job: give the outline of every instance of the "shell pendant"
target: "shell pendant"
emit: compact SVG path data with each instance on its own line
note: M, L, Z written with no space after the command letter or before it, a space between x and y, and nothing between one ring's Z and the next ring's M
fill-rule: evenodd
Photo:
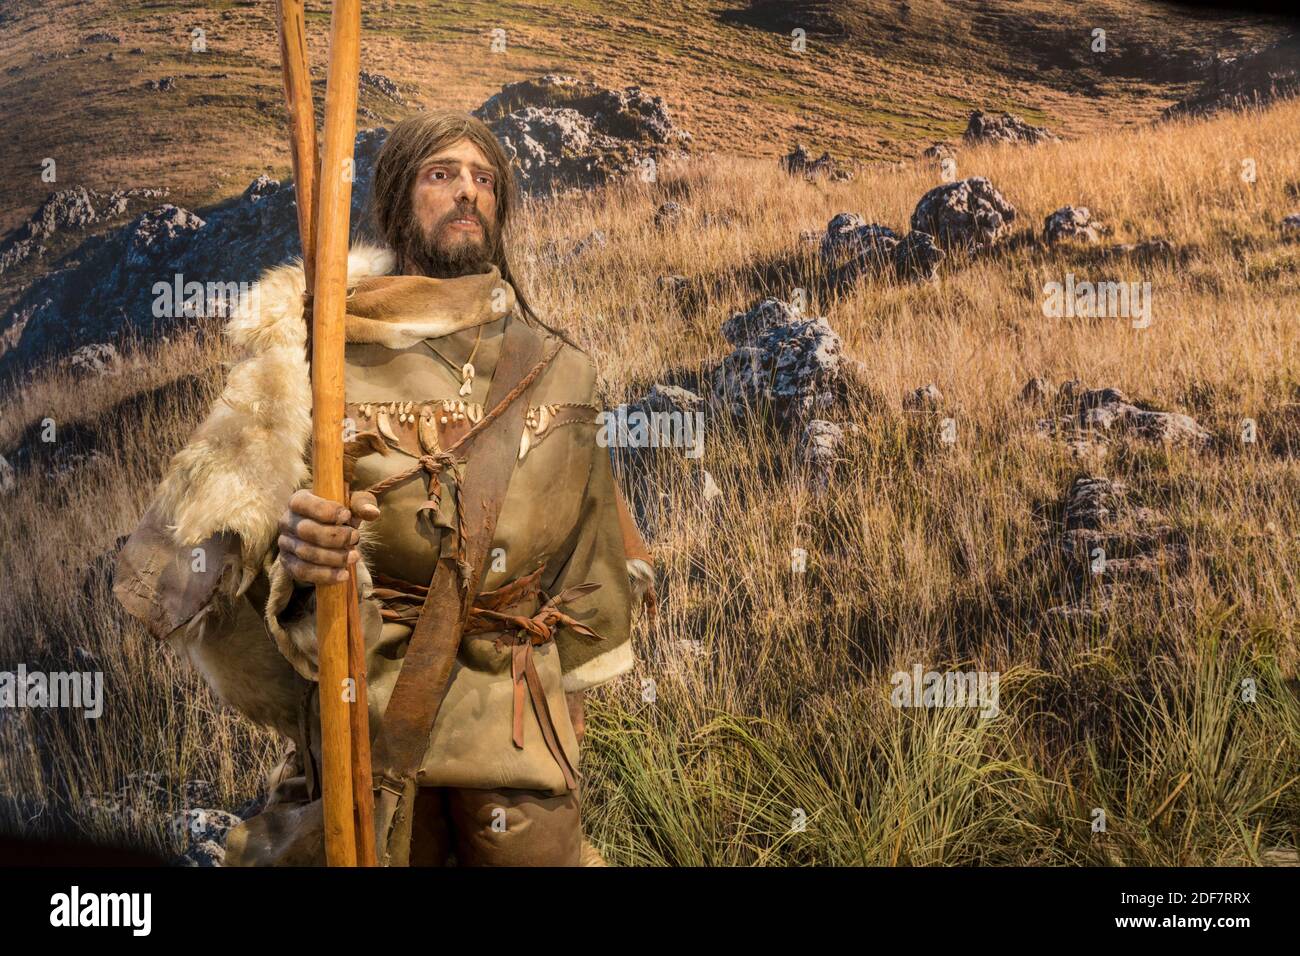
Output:
M462 383L459 389L458 394L463 397L469 395L472 389L475 372L474 365L467 363L461 368Z

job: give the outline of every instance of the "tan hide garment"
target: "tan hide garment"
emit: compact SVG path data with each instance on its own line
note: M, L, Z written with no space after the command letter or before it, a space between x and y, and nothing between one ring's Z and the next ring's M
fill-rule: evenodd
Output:
M230 444L230 428L238 426L240 418L214 412L173 460L151 506L117 557L114 592L123 607L160 640L192 620L208 603L226 571L233 567L232 591L241 596L248 588L266 546L275 536L270 509L257 521L240 520L249 509L224 517L214 530L212 519L187 513L206 495L195 490L204 486L209 449L203 433L211 427L216 447ZM354 342L377 342L396 349L483 324L516 307L515 291L495 266L485 273L449 279L371 273L356 281L348 290L345 338ZM232 321L225 334L242 337L254 356L234 371L245 389L266 373L254 366L275 356L276 376L297 374L288 359L297 349L283 349L285 334L274 330L275 321L292 324L302 319L288 315L259 327L262 312L255 305L253 314ZM621 495L618 502L630 573L636 580L652 617L654 605L652 560ZM191 567L193 547L200 545L209 556L210 573L196 575ZM237 408L253 429L264 425L256 419L258 405L242 398ZM258 281L290 282L291 269L281 266ZM380 252L368 247L353 251L355 256ZM301 478L285 481L286 496ZM296 457L305 454L305 446L291 451ZM305 465L294 466L305 475ZM297 271L300 294L301 269Z

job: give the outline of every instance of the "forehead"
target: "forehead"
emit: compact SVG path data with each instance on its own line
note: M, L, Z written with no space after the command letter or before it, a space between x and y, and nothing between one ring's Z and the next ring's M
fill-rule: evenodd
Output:
M462 138L446 146L440 148L423 160L421 164L422 168L441 163L464 164L489 170L493 169L492 163L479 147L467 138Z

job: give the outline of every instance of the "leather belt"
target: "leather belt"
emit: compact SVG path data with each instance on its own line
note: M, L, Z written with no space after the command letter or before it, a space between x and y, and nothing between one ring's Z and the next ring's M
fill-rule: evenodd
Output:
M587 583L569 588L550 598L538 586L544 568L540 567L532 573L491 591L481 592L471 606L465 635L499 634L494 642L498 650L510 647L513 694L512 709L512 742L517 749L524 748L524 709L526 697L530 699L545 743L560 769L569 788L577 788L577 774L562 747L541 679L533 659L532 648L554 641L556 629L564 625L585 636L600 640L602 636L564 612L559 607L599 588L599 583ZM382 620L414 626L425 600L429 587L375 572L372 596L380 603Z

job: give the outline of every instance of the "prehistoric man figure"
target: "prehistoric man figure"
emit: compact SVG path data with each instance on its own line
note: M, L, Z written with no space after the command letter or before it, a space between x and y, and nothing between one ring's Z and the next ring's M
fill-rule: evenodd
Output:
M437 112L407 119L394 127L377 161L372 198L377 229L387 247L355 246L349 257L346 368L345 476L354 491L348 509L306 491L311 404L301 265L269 269L226 333L245 352L210 415L171 462L144 519L120 555L115 592L125 607L189 659L223 700L293 741L285 759L273 773L267 808L230 831L227 864L323 864L313 584L343 580L356 563L372 736L378 735L436 564L449 558L464 564L463 541L481 515L460 513L462 483L477 444L457 444L484 417L495 370L509 364L510 350L553 357L520 398L527 406L520 443L499 464L509 477L478 591L418 772L418 790L389 862L417 865L576 865L594 852L581 841L578 771L583 692L631 668L630 608L651 583L649 558L615 486L608 449L598 446L595 371L587 355L538 320L512 282L503 236L517 196L507 156L485 125L463 113Z

